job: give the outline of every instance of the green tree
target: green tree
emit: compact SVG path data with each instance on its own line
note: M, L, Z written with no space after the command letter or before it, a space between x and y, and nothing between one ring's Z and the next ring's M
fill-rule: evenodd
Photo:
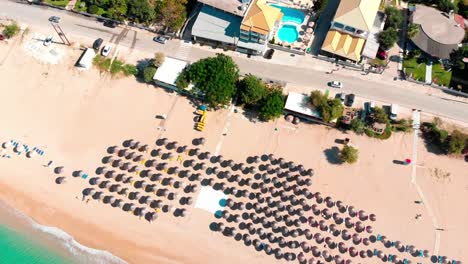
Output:
M177 78L175 83L178 88L182 89L186 89L189 85L190 84L188 79L186 70L185 70L181 72Z
M411 23L410 25L409 23L407 30L407 34L409 38L413 38L419 31L419 25Z
M284 97L281 89L273 89L268 92L268 93L264 99L260 102L260 106L259 115L262 120L268 121L279 117L282 115L284 106Z
M127 1L125 0L110 0L109 2L109 6L107 9L107 13L106 13L109 18L121 21L125 20L127 12Z
M3 34L7 39L9 39L13 37L20 32L20 28L16 22L14 21L13 23L4 27Z
M318 13L319 13L323 12L326 7L328 3L328 0L314 0L312 8L313 12Z
M340 158L343 163L347 163L351 164L356 162L358 160L359 150L349 145L345 145L341 151L340 152Z
M391 27L383 31L378 35L378 39L380 46L383 50L388 50L397 42L399 38L398 36L398 32L395 28Z
M248 105L255 105L267 95L267 91L265 85L261 80L255 76L249 74L239 82L239 86L240 98L242 102Z
M465 149L467 142L467 135L464 134L458 130L454 130L451 135L451 137L448 143L448 153L451 154L461 154L464 149Z
M364 133L365 129L365 124L360 118L356 118L352 120L350 124L351 126L351 128L355 133L360 134Z
M93 14L94 14L98 13L99 9L100 8L96 5L92 5L88 6L88 10L87 8L88 13Z
M385 13L387 17L386 26L386 28L393 28L398 29L402 23L403 19L402 13L395 7L391 6L387 6L385 9Z
M465 47L461 47L456 50L453 51L450 55L450 61L453 66L454 67L462 70L463 69L465 68L465 63L463 62L464 58L467 58L468 56L468 48L466 45Z
M316 107L317 110L320 114L322 118L325 122L329 122L342 116L344 108L340 100L338 99L328 99L326 95L319 91L312 91L310 97L310 101L312 105Z
M376 106L374 109L374 121L378 123L386 123L390 120L388 120L388 116L384 109Z
M209 105L214 108L221 106L228 105L236 93L236 86L239 76L239 71L238 67L231 57L223 54L217 54L217 57L211 57L199 60L191 65L186 72L186 80L194 84L197 89L203 94L204 98Z
M157 68L161 66L164 62L165 61L165 57L164 53L160 52L156 52L154 55L154 57L151 62L152 62L153 66Z
M134 20L139 23L148 23L154 20L155 16L155 12L153 8L149 4L148 0L128 0L127 4L128 8L127 15Z
M438 3L438 9L444 12L448 12L447 13L452 10L455 10L456 8L454 4L453 4L451 0L439 0Z
M143 78L146 83L151 83L155 74L157 69L153 66L152 65L148 65L148 66L144 68L143 73Z
M165 26L170 30L175 32L179 30L182 26L185 20L186 20L187 10L186 11L187 0L162 0L156 2L156 8L155 6L156 14L156 20L161 23Z
M101 7L103 8L108 6L109 4L109 0L88 0L86 1L87 5L87 6L96 5L97 7Z

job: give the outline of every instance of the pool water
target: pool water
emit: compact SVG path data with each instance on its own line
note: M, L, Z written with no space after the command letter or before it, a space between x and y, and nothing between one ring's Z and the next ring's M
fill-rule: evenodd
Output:
M280 41L291 43L295 42L299 38L299 34L296 27L303 23L305 18L305 14L301 11L296 9L282 6L278 5L270 5L280 9L283 14L282 22L283 26L278 31L277 35Z
M282 23L290 22L298 24L298 25L303 23L305 18L305 14L301 11L297 9L286 7L278 5L271 5L273 6L280 9L283 14Z
M277 34L279 39L282 41L289 42L287 43L292 43L297 40L299 34L296 28L296 26L292 25L283 25L279 30Z

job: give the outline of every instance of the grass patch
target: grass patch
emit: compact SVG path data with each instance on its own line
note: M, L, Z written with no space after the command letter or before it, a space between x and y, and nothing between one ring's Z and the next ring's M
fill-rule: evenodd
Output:
M386 61L378 58L374 58L371 62L370 64L376 66L386 66L387 62L386 64Z
M425 81L426 67L426 66L425 62L418 63L418 62L417 58L407 58L409 57L405 58L403 62L403 66L407 75L416 80L423 81Z
M449 72L444 69L442 64L438 63L434 63L432 67L432 75L433 83L447 87L449 86L451 80L452 74L451 70L450 72Z
M86 12L87 10L86 3L83 1L79 0L75 3L74 10L77 11L82 12Z
M105 72L109 71L110 66L111 64L111 60L110 58L106 58L100 55L95 55L97 56L93 59L93 63L101 72Z
M59 7L66 7L68 5L69 1L70 0L45 0L46 3Z

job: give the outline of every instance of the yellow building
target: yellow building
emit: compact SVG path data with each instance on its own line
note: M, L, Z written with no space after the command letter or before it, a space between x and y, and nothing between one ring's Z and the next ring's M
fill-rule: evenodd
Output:
M333 21L322 46L322 51L324 51L355 62L359 62L366 42L370 34L375 27L380 0L347 0L340 2Z
M258 42L262 44L267 42L270 38L273 33L278 27L283 16L283 14L280 9L272 6L269 6L266 2L266 0L253 0L248 9L241 23L240 30L240 39L244 41Z

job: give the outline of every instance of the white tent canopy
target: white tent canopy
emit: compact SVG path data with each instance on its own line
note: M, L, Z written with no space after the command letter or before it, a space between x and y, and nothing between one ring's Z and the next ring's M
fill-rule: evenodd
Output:
M82 67L83 68L88 69L92 66L93 60L96 54L94 50L90 48L87 48L82 55L77 64L78 67Z

